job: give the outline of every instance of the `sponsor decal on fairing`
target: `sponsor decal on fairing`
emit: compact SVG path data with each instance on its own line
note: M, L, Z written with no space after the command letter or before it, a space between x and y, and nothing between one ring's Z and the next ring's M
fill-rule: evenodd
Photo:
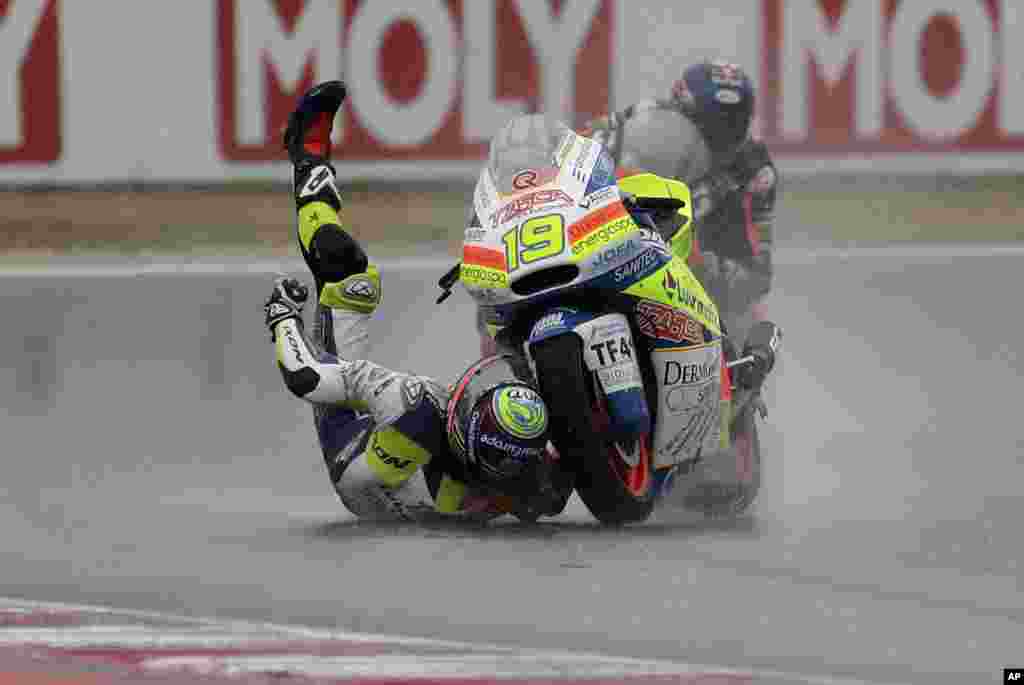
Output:
M682 284L681 278L673 275L671 266L665 272L662 281L664 291L671 301L677 301L682 305L690 309L703 323L713 325L714 329L720 330L719 313L710 302L706 303Z
M544 333L551 329L563 326L565 318L565 312L557 311L542 316L534 325L531 331L531 337Z
M636 310L638 327L645 335L667 341L680 343L689 342L700 344L704 342L704 329L699 322L691 318L682 310L655 302L646 300L636 303Z
M550 210L562 207L571 206L573 202L572 198L562 190L557 189L539 190L522 197L511 200L490 215L490 223L492 228L511 222L529 213L541 210Z
M632 261L614 270L614 279L617 284L628 279L638 280L654 272L663 263L665 258L660 249L652 248L644 252Z
M632 364L622 364L598 369L596 373L606 394L610 394L624 390L643 387L638 366Z
M608 247L594 256L591 263L593 268L598 269L607 269L630 258L640 249L639 245L639 241L630 239L613 246Z
M596 373L606 394L611 395L620 391L642 388L642 380L633 341L626 318L620 314L607 314L575 327L584 342L584 362L588 369Z
M582 229L576 233L584 236L572 245L572 254L579 255L610 241L623 232L635 228L635 224L630 217L625 216L609 222L585 234ZM574 228L580 225L575 223ZM569 229L571 235L573 229Z
M523 191L539 187L547 184L554 180L559 170L555 167L548 167L540 169L528 169L521 171L514 176L512 182L512 186L515 191Z
M705 449L717 449L720 440L721 382L722 377L720 340L712 343L684 348L658 349L652 355L657 375L659 402L658 427L655 439L656 465L660 467L684 462L696 457Z
M614 200L619 199L620 195L616 186L609 186L593 192L589 193L579 202L579 206L584 209L597 209Z

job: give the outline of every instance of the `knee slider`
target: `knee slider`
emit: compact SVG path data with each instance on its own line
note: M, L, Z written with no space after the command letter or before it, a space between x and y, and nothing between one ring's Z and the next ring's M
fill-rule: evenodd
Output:
M319 300L322 305L333 308L366 314L372 313L380 303L381 297L381 280L379 271L375 265L367 265L363 271L353 274L338 282L329 282L324 285L321 291Z

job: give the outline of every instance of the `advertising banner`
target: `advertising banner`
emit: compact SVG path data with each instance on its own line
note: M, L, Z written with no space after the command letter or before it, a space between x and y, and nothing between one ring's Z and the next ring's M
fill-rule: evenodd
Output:
M61 91L62 77L58 25L57 0L0 0L0 113L0 165L7 163L50 163L59 159L61 152Z
M611 9L609 0L574 0L560 3L505 0L431 0L404 3L363 1L255 2L248 0L217 0L218 43L219 143L225 160L262 161L281 159L280 134L296 95L317 81L344 75L350 93L344 109L339 138L347 160L476 160L484 156L486 140L510 117L540 108L571 119L603 113L608 105L611 56Z
M687 63L716 56L744 65L759 86L755 131L765 140L784 172L958 173L1024 171L1024 68L1017 0L723 0L709 5L601 0L202 0L184 3L46 0L0 0L0 185L194 182L214 183L243 179L288 180L289 169L279 140L294 100L315 81L344 78L350 95L336 124L338 170L343 179L425 180L473 178L486 152L487 139L510 117L533 110L554 113L571 125L644 98L666 97Z
M935 171L937 163L951 171L985 164L998 171L1001 157L1006 168L1021 168L1020 152L1024 152L1024 71L1017 67L1024 51L1017 28L1019 10L1017 0L763 0L760 134L779 157L839 162L855 157L886 165Z

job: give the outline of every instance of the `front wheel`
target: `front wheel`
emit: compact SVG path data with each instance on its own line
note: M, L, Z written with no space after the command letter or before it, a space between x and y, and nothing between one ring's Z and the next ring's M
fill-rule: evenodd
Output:
M551 417L552 439L561 457L576 475L576 490L591 513L603 524L617 525L643 521L649 517L654 508L656 491L651 436L646 433L632 445L624 445L604 439L608 419L603 392L584 364L581 341L574 335L561 335L537 343L532 349L539 385Z

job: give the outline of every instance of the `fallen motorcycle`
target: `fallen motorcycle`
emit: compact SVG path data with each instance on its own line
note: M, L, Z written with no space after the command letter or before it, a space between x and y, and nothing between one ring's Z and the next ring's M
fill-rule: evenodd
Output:
M714 515L741 511L752 503L761 482L761 464L755 417L759 407L756 390L735 397L730 367L759 362L754 354L728 360L717 308L683 261L659 235L651 217L669 208L690 221L689 193L684 184L650 175L639 186L665 188L661 194L634 195L620 189L611 157L601 145L558 124L533 121L529 125L547 127L546 149L494 148L474 194L475 219L466 231L462 262L441 279L442 301L458 281L478 304L500 347L526 356L551 415L552 439L562 469L572 474L575 490L595 518L608 525L644 521L675 484L685 484L689 505ZM701 465L712 454L731 450L742 455L731 478L705 479Z

